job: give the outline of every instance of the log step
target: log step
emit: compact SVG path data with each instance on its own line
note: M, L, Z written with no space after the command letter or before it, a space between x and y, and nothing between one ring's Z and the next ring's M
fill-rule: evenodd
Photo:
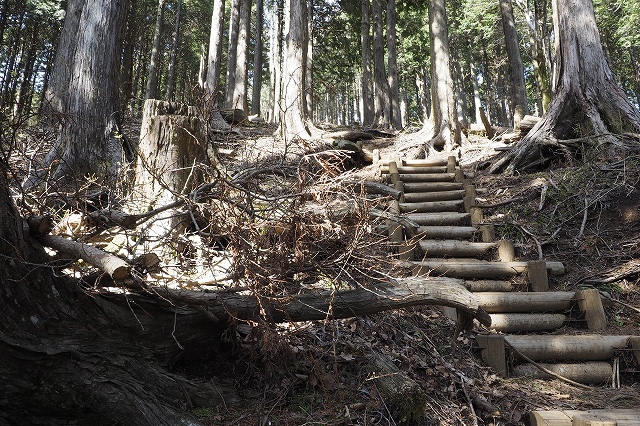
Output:
M433 258L437 258L449 256L456 257L480 257L485 255L497 247L497 243L487 243L463 241L451 240L422 240L418 243L427 257Z
M417 229L419 233L424 235L425 238L432 239L471 239L478 231L475 227L467 226L421 226Z
M450 191L427 192L423 192L405 193L404 196L405 202L409 203L432 202L439 201L462 200L466 194L463 189L458 189Z
M461 225L469 223L471 217L469 213L451 213L448 212L444 213L412 213L406 215L407 219L411 220L421 226L454 225Z
M562 327L566 320L566 316L562 314L543 314L521 313L501 313L497 314L490 314L492 323L489 328L493 330L506 333L515 332L525 332L551 330L557 329Z
M413 274L420 275L428 274L436 276L443 276L470 279L490 279L512 277L527 272L528 268L528 262L493 262L470 259L426 259L422 261L413 261L408 263L413 266ZM560 262L554 262L546 261L547 270L553 275L560 275L564 274L564 265Z
M410 174L406 174L400 173L400 180L406 183L434 182L453 182L455 178L455 173L430 173Z
M423 202L415 203L399 203L400 212L403 213L413 212L417 213L436 212L459 212L464 211L464 200L444 200L442 201Z
M540 365L549 370L557 374L580 383L598 385L603 383L611 379L613 375L613 370L612 365L607 362L599 361L576 363L541 363ZM511 373L511 376L541 379L553 379L553 376L539 369L535 366L530 364L521 364L514 367Z
M466 280L464 282L466 288L477 295L477 293L492 292L509 292L513 291L514 287L510 281L498 280Z
M408 182L410 183L404 183L404 193L427 192L435 192L446 191L463 190L463 184L456 182L420 182L414 183Z
M621 336L586 334L584 335L509 335L503 336L508 346L512 346L522 354L535 361L553 360L558 361L602 361L612 359L615 350L625 348L628 344L630 336L626 335ZM483 347L481 334L475 337L480 347Z
M636 426L640 424L640 410L634 409L599 409L595 410L582 411L574 410L557 410L547 411L537 410L529 412L529 421L531 426L617 426Z
M479 304L483 309L489 313L522 313L545 312L553 312L562 311L570 309L575 300L575 292L567 292L558 291L554 292L517 292L513 293L495 292L485 292L476 294L479 300Z
M398 166L398 172L402 174L419 174L446 173L448 168L446 166ZM389 173L389 166L383 166L380 171L383 173Z

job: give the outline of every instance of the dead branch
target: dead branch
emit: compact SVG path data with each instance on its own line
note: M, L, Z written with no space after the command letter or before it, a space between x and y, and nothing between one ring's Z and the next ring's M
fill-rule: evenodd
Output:
M87 263L98 268L109 275L115 281L122 281L131 277L131 266L126 262L117 256L110 254L92 246L58 236L54 235L41 235L38 239L42 244L55 250L83 260Z

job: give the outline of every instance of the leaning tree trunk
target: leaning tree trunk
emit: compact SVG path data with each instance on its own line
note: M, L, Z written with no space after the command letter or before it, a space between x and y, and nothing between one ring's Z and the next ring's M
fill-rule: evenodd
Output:
M556 36L557 67L555 97L543 119L505 156L494 163L489 170L496 172L505 169L509 172L527 172L543 169L554 161L563 160L570 163L578 156L589 157L587 150L597 154L594 150L606 146L610 148L604 154L611 154L612 150L623 148L622 133L640 133L640 114L630 102L616 81L603 52L594 14L592 0L574 0L564 1L554 0L554 24Z

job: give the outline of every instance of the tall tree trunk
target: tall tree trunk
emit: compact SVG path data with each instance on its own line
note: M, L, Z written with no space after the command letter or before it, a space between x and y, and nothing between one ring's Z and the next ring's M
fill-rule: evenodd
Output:
M160 52L160 48L164 7L167 0L159 0L157 9L152 50L145 93L145 99L153 99L157 98L158 88L158 81Z
M226 81L225 102L224 104L226 108L234 108L234 93L236 82L237 55L239 39L240 15L241 2L246 0L232 0L231 7L231 11L229 31L228 50L227 60Z
M288 0L288 12L285 16L288 20L285 45L283 80L282 85L284 93L282 116L280 125L281 129L280 133L288 140L297 139L309 139L317 136L317 129L313 128L311 123L306 120L304 108L306 64L305 51L307 47L306 0Z
M429 119L431 111L431 87L430 80L429 71L426 65L420 68L420 72L417 74L415 78L421 112L421 118L423 123L426 124Z
M180 23L181 16L182 0L178 0L177 7L175 14L174 29L171 48L167 78L166 89L166 100L172 102L174 97L176 65L179 37Z
M525 16L525 20L529 31L529 42L531 49L531 58L540 98L540 107L541 113L545 113L551 100L551 88L549 78L549 74L544 55L538 35L541 24L534 10L530 9L528 3L524 0L516 0L516 3Z
M451 72L445 0L429 0L429 19L431 58L431 111L430 118L423 128L429 139L426 145L427 150L431 147L450 151L459 146L461 129L457 119L455 92L453 88L453 81Z
M125 152L119 134L118 73L120 69L120 55L122 51L122 30L128 9L126 0L71 0L68 4L64 27L56 57L53 75L47 96L49 103L56 113L66 118L62 123L58 141L47 156L43 165L36 165L25 183L25 188L36 184L44 177L43 172L49 170L49 166L55 164L54 176L61 184L74 186L88 175L94 175L98 183L111 184L118 174L124 159Z
M640 113L629 101L624 92L616 81L605 57L596 23L592 0L554 0L554 26L556 37L556 62L558 71L556 78L556 93L547 113L529 133L505 156L492 165L491 170L495 172L506 167L508 172L524 172L538 170L557 160L572 162L578 156L589 159L625 150L624 133L640 133ZM579 138L579 144L571 143Z
M382 0L373 0L372 7L373 29L373 60L374 64L375 120L375 124L387 128L390 126L389 85L385 67L384 54L384 40L382 10Z
M225 0L214 0L211 21L211 25L208 54L205 90L213 97L212 101L213 107L218 107L218 102L217 96L220 89L220 78L222 57L224 18Z
M136 47L136 32L137 26L133 18L136 14L138 4L136 0L130 0L129 10L127 14L128 18L126 24L125 34L123 44L121 67L119 74L119 111L123 115L129 102L133 98L134 85L133 81L134 75L134 51Z
M274 123L278 123L280 119L280 113L282 102L282 77L283 57L282 53L283 49L284 31L283 19L284 5L284 0L276 0L275 4L275 8L272 13L272 17L270 53L270 82L271 104L269 122Z
M313 7L314 9L313 0L307 0L306 8L307 12L306 17L306 48L304 52L305 72L304 104L304 113L305 121L312 122L313 118Z
M228 107L242 109L246 114L248 110L247 90L248 76L247 66L248 62L248 51L249 33L250 15L252 0L240 0L240 10L237 45L237 55L235 65L233 95L232 104Z
M34 23L32 27L31 37L30 38L31 42L22 67L23 70L22 77L15 99L13 116L15 118L19 117L26 113L28 115L31 111L31 105L25 101L30 98L29 94L35 89L32 85L32 75L37 74L36 63L36 53L38 45L37 39L39 32L39 26Z
M519 41L517 33L511 0L499 0L505 41L509 63L510 84L512 95L512 100L513 108L519 106L524 109L525 114L528 113L528 106L525 81L524 80L524 69L519 48Z
M256 115L261 115L261 99L262 79L263 43L262 39L263 35L264 18L263 7L263 0L256 0L256 35L254 53L252 91L251 114Z
M476 66L470 57L469 63L470 69L470 75L472 84L474 103L474 119L476 124L482 124L481 116L481 112L482 106L479 87L478 80L478 71Z
M391 123L395 129L401 129L403 125L402 122L402 117L400 109L399 80L397 62L396 33L396 9L395 0L387 0L387 13L386 17L387 27L387 43L388 65L388 76Z
M372 95L371 50L370 23L370 0L361 0L361 9L362 13L361 28L362 69L361 81L362 103L362 126L369 126L373 124L375 119L374 106Z

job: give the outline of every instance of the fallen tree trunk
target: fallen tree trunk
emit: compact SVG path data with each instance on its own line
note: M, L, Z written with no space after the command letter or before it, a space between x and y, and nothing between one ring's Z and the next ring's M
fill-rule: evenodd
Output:
M217 318L226 318L230 316L237 319L252 320L258 319L262 315L272 322L295 322L317 320L347 318L414 306L429 305L450 306L467 312L484 325L490 326L490 317L478 304L478 298L466 289L463 281L449 278L438 278L410 277L391 280L390 285L379 285L366 288L343 290L323 290L293 298L274 298L258 300L255 296L250 295L215 293L206 293L194 291L156 289L159 293L187 304L201 306Z

